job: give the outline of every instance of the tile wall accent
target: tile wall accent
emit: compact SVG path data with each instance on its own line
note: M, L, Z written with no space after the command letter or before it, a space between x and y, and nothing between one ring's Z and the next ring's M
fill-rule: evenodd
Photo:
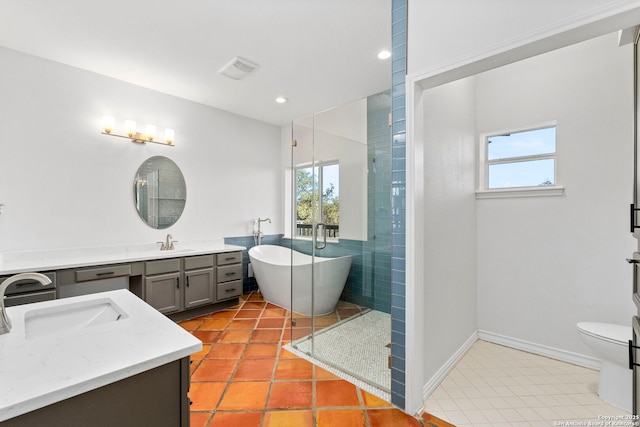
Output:
M407 0L392 0L392 144L392 179L391 196L392 212L391 216L392 224L391 292L392 340L392 403L401 408L405 408L405 315L406 283L405 274L406 198L406 128L405 85L407 48Z
M372 255L364 260L364 271L369 275L363 291L371 295L373 304L366 306L386 313L391 311L391 244L392 240L391 217L391 129L389 121L389 115L391 108L391 93L388 91L367 97L367 133L368 155L368 223L368 240L366 244L365 253Z
M373 273L373 260L375 256L367 242L356 240L340 239L339 243L328 243L326 248L322 250L322 257L329 257L329 258L352 255L352 263L344 290L340 298L342 300L370 308L389 313L390 304L385 302L379 298L375 298L375 294L371 286ZM299 252L309 254L311 253L311 245L309 241L283 239L283 246L290 247Z

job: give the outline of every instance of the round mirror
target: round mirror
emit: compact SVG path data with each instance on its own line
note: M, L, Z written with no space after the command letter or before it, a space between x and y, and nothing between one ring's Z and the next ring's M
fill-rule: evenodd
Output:
M139 168L134 179L134 204L141 219L149 226L158 229L168 228L178 220L183 212L186 200L186 185L183 175L177 165L171 160L163 156L154 156L145 161Z

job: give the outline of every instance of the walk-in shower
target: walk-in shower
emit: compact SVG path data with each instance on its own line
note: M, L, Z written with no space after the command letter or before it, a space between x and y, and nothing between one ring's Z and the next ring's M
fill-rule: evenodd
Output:
M328 314L313 313L309 316L293 314L292 331L292 349L387 393L390 389L390 371L388 365L391 343L391 191L391 130L389 121L391 97L388 91L329 110L296 120L292 125L291 163L287 173L291 184L287 198L291 214L284 243L296 251L310 255L312 260L349 255L353 258L349 275L335 312ZM313 274L311 299L318 298L322 288L313 285ZM292 299L297 298L296 290L292 288ZM292 270L292 275L302 273Z

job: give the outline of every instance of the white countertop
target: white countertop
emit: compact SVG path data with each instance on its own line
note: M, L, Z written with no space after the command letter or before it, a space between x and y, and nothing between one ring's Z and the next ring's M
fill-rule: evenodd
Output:
M0 421L8 419L106 385L182 358L201 350L202 343L166 317L127 290L119 290L6 308L14 326L8 334L0 335ZM55 332L50 335L26 339L24 316L30 311L73 303L101 299L112 300L127 315L119 320L90 326L74 331Z
M114 264L148 260L180 257L215 253L219 253L244 250L246 247L224 244L223 239L197 241L175 242L175 250L160 251L157 244L126 245L89 248L82 248L19 252L0 253L0 275L7 275L25 272L41 272L61 269L108 264Z

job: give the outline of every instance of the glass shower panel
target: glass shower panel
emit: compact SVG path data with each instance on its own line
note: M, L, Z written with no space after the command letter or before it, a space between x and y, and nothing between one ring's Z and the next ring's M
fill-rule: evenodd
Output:
M367 151L367 100L363 99L316 114L314 120L314 157L320 169L319 174L321 193L320 213L327 238L327 246L314 252L318 273L322 272L321 259L351 256L351 264L347 283L325 283L326 276L316 278L315 299L325 298L333 286L339 286L338 292L343 297L331 312L314 313L313 320L313 357L322 362L335 367L349 374L354 374L350 362L357 362L357 358L342 359L340 355L349 354L351 350L346 345L358 339L350 330L348 320L361 312L357 305L344 300L345 289L363 289L365 276L361 273L364 245L367 240L368 219L367 214L367 174L368 170Z
M386 92L294 121L292 125L291 176L291 216L292 280L291 284L292 306L291 338L293 348L317 361L388 393L390 389L390 373L388 366L391 336L390 308L391 290L391 130L389 126L390 94ZM340 268L326 258L346 258L351 261L346 281L327 272ZM322 305L327 299L339 297L337 304ZM298 258L306 255L306 262Z
M294 121L292 127L291 169L292 173L291 184L292 205L291 214L291 274L291 339L295 348L295 340L312 336L313 330L313 270L314 244L313 240L316 226L319 218L319 205L318 168L315 163L314 150L314 136L313 132L314 116L312 115ZM313 349L309 350L304 353L311 353Z

